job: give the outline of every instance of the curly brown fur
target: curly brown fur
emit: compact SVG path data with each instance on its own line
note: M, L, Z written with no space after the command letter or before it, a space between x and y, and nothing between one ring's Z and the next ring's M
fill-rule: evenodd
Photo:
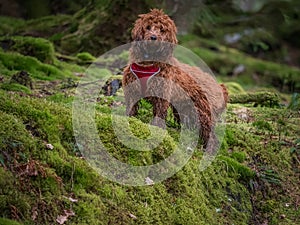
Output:
M134 25L132 32L133 45L130 51L130 63L138 63L146 66L150 64L153 64L160 68L160 72L154 77L165 79L162 83L157 79L153 79L149 80L145 96L141 91L141 87L136 77L131 71L129 64L124 70L124 74L122 84L124 90L126 105L126 111L128 116L136 116L138 109L138 105L136 99L143 97L150 101L153 106L154 119L153 124L161 127L167 115L167 109L171 107L177 120L184 118L183 114L190 115L190 112L184 112L186 102L191 99L197 115L196 122L194 118L189 118L190 122L198 125L201 129L201 136L206 145L210 138L214 138L214 132L211 132L214 128L215 123L218 116L225 109L228 95L225 87L218 84L211 75L202 71L197 67L193 67L182 63L173 57L173 46L178 43L176 36L177 30L174 22L162 10L154 9L148 13L140 15ZM167 49L157 44L155 51L160 54L166 54L162 60L145 60L143 55L144 43L140 41L148 41L152 43L158 43L163 42L170 43ZM182 105L183 112L177 112L175 105ZM130 88L125 88L129 84Z

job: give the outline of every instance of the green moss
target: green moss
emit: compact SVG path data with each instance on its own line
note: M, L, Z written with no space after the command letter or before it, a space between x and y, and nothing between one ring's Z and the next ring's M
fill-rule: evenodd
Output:
M236 160L237 162L241 163L245 162L245 161L247 157L247 156L245 152L232 152L231 157L232 158Z
M96 58L89 53L87 52L80 52L82 53L77 53L76 57L81 60L83 61L92 62L93 62Z
M227 82L225 83L224 83L230 95L235 94L244 94L246 93L242 86L238 83L234 82Z
M14 51L26 56L31 56L36 58L40 61L44 63L53 64L55 59L54 52L54 48L52 43L47 40L42 38L24 37L19 36L15 36L13 37L4 37L0 38L0 45L4 50L5 51Z
M246 104L228 104L224 143L215 161L204 172L199 172L199 165L204 152L197 150L187 164L173 176L160 183L145 187L133 187L120 185L110 181L93 170L78 150L73 135L72 118L70 104L73 99L69 93L57 93L47 98L35 98L0 90L0 217L11 218L11 204L17 208L21 222L27 224L53 224L58 216L66 209L72 209L76 215L68 219L69 224L185 224L252 224L253 211L261 213L260 218L276 224L280 215L285 214L288 219L281 221L296 225L299 220L293 207L285 207L281 202L292 202L292 195L279 193L297 193L295 189L298 179L290 152L290 146L299 135L298 123L300 118L296 112L281 108L253 107ZM110 105L116 98L101 96L101 101L96 106L95 120L101 140L110 154L120 161L136 165L149 165L163 160L173 152L178 143L179 127L168 127L168 132L159 146L148 152L137 151L126 146L119 141L113 128ZM130 131L134 136L143 139L149 138L153 132L154 138L149 140L150 149L155 137L163 136L162 129L151 127L141 121L148 122L152 119L151 105L143 100L137 118L129 118L129 128L125 126L124 117L116 116L120 131ZM23 165L34 160L36 168L45 172L44 177L40 171L38 176L19 176L14 164ZM16 59L31 60L34 66L23 65L35 71L32 75L37 80L40 67L45 65L31 57L10 53L0 53L6 56L11 54ZM54 68L62 74L63 70L83 72L83 68L71 64L56 62ZM14 64L0 61L1 72L8 76L14 73ZM242 120L236 110L241 108L245 109L248 120ZM32 215L35 206L39 209L37 219L33 222ZM51 143L55 149L46 149L45 143ZM233 84L234 91L242 91L239 86ZM73 203L67 198L70 196L78 201ZM271 219L271 212L275 214L276 219ZM280 185L290 191L284 192ZM279 179L279 184L274 182L274 178ZM57 78L66 77L53 75Z
M272 128L272 127L269 122L265 121L261 121L260 120L253 122L253 126L257 127L258 129L270 131L274 130Z
M276 93L266 91L262 91L260 92L249 93L239 94L234 94L230 96L230 103L243 103L241 104L250 103L254 103L256 107L258 105L272 107L278 107L279 105L280 99L278 94Z
M28 216L30 209L30 202L31 204L30 198L20 191L20 184L13 174L7 171L5 171L1 166L0 169L0 217L4 217L9 218L11 214L11 208L12 206L27 216Z
M0 36L3 36L14 33L14 31L25 24L25 21L21 19L17 18L10 17L6 17L0 16Z
M72 20L72 15L58 14L57 15L53 15L25 21L25 23L18 27L17 28L18 34L27 34L34 33L36 37L37 36L42 37L48 37L57 44L60 40L62 38L56 35L59 34L62 36L71 29L72 25L77 23L76 21ZM68 27L67 29L65 28Z
M64 93L57 93L55 94L48 97L47 96L47 100L52 101L56 103L62 103L66 105L71 105L72 101L73 103L74 98L71 96L69 96Z
M40 101L36 99L25 98L21 98L16 95L7 95L0 91L0 101L1 103L0 110L6 113L14 114L23 121L23 123L28 125L29 129L31 129L33 133L46 140L53 143L59 142L62 137L61 135L66 135L66 130L69 134L63 138L67 141L70 136L72 127L68 116L70 112L60 106L53 103L44 101ZM55 111L55 114L51 113Z
M23 85L14 83L4 83L0 85L0 88L7 91L22 92L28 94L32 93L31 92L31 90L27 87Z
M168 135L163 139L163 143L156 148L151 151L137 151L126 147L118 140L117 136L115 136L112 125L111 116L101 114L97 116L97 122L98 128L100 132L99 134L102 142L107 149L114 157L123 162L128 162L134 165L143 165L152 164L160 161L167 157L173 151L175 146L172 140ZM129 123L130 123L129 130L127 130L126 125L126 121L120 117L119 118L115 117L114 119L117 120L119 132L132 132L134 136L128 140L132 146L139 146L140 144L139 139L135 139L134 137L137 137L141 139L149 138L146 148L152 149L152 146L155 146L156 140L163 135L163 131L159 129L155 128L151 129L151 134L148 127L144 124L134 118L130 118ZM124 123L124 126L120 125Z
M219 159L225 163L226 167L227 168L229 173L238 174L240 175L240 179L244 180L245 181L249 181L249 180L254 178L255 174L255 172L248 167L231 158L224 156L219 156Z
M22 224L16 221L12 220L11 220L4 218L0 218L0 224L3 225L20 225Z
M26 161L30 151L33 151L35 148L34 139L30 136L21 120L14 116L6 113L0 110L0 138L1 136L0 143L0 148L3 149L0 154L5 160L8 164L13 163L13 159L11 157L18 155L18 158L22 161Z
M0 66L1 69L4 73L4 75L10 76L16 72L23 70L28 72L31 74L32 78L44 80L53 80L70 76L72 76L73 75L69 71L65 73L53 66L46 64L44 64L37 60L37 59L30 56L24 56L17 53L1 53L0 51L0 61L1 59Z

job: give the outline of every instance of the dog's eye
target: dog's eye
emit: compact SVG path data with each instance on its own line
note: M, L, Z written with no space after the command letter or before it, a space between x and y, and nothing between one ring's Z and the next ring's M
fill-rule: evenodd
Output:
M162 27L160 30L163 34L165 31Z
M148 25L146 28L147 30L151 30L151 26Z

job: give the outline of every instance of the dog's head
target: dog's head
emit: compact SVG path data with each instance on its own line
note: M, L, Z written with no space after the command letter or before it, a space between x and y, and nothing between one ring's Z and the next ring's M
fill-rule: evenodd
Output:
M173 20L161 10L156 9L152 9L149 13L139 15L139 19L137 19L134 25L132 32L132 39L135 41L152 41L169 42L173 44L177 44L177 40L176 36L177 32L177 29Z

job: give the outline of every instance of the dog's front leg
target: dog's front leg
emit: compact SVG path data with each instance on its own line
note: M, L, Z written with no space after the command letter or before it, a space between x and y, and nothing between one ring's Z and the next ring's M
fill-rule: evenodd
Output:
M157 98L153 99L151 99L151 101L153 105L153 113L154 119L153 117L152 125L153 125L157 126L161 128L165 128L166 127L165 122L165 120L167 116L167 112L169 105L170 105L168 101L163 99Z
M138 111L139 105L138 107L138 102L136 102L132 99L130 98L126 98L126 95L125 97L126 111L126 115L129 116L136 116Z
M140 97L139 98L140 92L139 94L140 87L136 85L129 85L127 86L126 82L123 82L123 86L124 94L126 109L126 115L129 116L136 116L139 108L138 104Z

